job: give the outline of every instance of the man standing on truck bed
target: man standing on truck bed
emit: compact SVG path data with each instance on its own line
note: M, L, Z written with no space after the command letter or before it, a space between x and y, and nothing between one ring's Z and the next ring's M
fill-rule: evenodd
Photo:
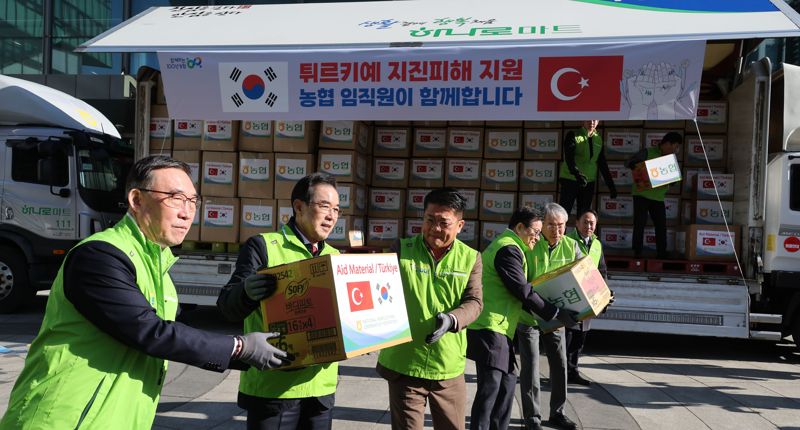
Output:
M612 200L616 198L617 192L606 159L602 139L597 130L598 120L585 120L580 130L568 132L564 140L564 159L561 163L559 172L560 192L559 203L569 214L577 198L577 213L580 214L590 209L595 192L598 170L610 191Z
M392 430L423 430L426 404L430 404L433 427L438 430L463 430L465 426L466 396L465 368L466 336L465 328L477 318L482 309L481 275L482 269L480 254L456 238L465 223L462 217L467 200L453 188L439 188L425 195L422 234L399 240L394 246L399 258L400 270L413 341L381 350L376 370L388 383Z
M642 257L644 233L648 212L653 221L656 239L657 257L662 259L668 257L667 252L666 209L664 201L669 186L662 186L655 188L638 190L635 184L632 190L634 209L634 222L632 243L634 254L637 258ZM674 153L682 142L682 136L676 132L669 132L664 135L658 147L644 148L628 161L627 166L632 169L641 162Z
M226 318L235 321L244 321L244 333L261 331L265 323L258 303L276 290L276 279L274 275L255 273L262 268L276 266L319 256L340 253L325 242L335 225L339 215L339 196L334 178L324 173L313 173L297 181L291 195L293 215L280 231L256 235L249 238L240 250L234 273L218 297L217 306ZM285 371L263 371L251 369L241 374L237 404L247 411L247 430L330 429L338 375L338 363L326 363Z
M23 369L11 393L7 412L0 423L0 429L46 428L51 429L80 428L114 429L121 428L142 429L151 428L167 368L167 359L219 372L229 368L246 368L248 364L258 368L278 367L288 355L266 343L271 334L255 333L235 337L197 330L174 321L178 304L176 292L167 270L176 260L169 248L182 242L191 225L199 200L189 175L191 170L187 164L163 156L143 158L133 165L126 183L128 213L114 227L88 237L69 252L52 286L41 328L30 349Z

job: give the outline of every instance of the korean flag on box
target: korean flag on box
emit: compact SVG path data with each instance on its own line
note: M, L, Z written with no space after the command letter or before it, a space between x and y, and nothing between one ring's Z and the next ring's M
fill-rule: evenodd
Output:
M252 113L267 112L288 112L288 62L255 62L251 63L219 63L220 92L223 112L248 112Z

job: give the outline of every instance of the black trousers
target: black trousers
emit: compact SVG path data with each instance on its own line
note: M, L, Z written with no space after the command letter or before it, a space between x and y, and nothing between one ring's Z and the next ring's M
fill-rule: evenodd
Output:
M334 395L304 398L296 399L268 399L262 408L248 410L246 426L247 430L331 430Z
M562 178L560 181L559 204L566 210L569 215L577 198L577 216L590 209L595 192L596 181L589 182L586 187L579 187L576 181Z
M567 361L567 374L573 376L578 374L578 363L579 357L582 352L588 332L580 329L566 329L565 333Z
M632 245L634 252L636 256L641 256L643 248L644 231L647 220L648 212L653 222L655 231L657 252L659 259L667 256L666 249L667 245L666 230L666 209L663 201L657 201L638 196L633 196L634 210L634 223Z
M509 373L476 362L477 384L477 391L472 405L470 421L470 430L504 430L509 427L511 411L514 398L517 376L513 373Z

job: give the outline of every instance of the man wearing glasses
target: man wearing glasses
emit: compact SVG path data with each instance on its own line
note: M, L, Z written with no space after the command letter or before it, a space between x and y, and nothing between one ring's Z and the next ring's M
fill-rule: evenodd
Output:
M228 368L242 369L252 366L260 369L281 366L288 355L266 343L273 334L253 333L242 336L229 336L198 330L174 321L178 305L177 294L167 271L176 259L168 248L182 242L191 225L199 200L189 175L188 164L156 155L140 160L133 165L126 183L128 213L113 227L89 237L70 250L52 286L42 326L31 346L23 369L11 393L8 409L0 424L0 429L40 428L151 428L169 360L220 372Z
M469 326L467 332L468 345L467 357L475 361L477 374L477 390L471 413L471 429L505 429L509 427L511 410L516 386L514 337L518 321L524 312L535 313L546 321L556 318L569 325L575 324L575 317L571 311L561 310L545 300L534 291L528 279L528 267L526 255L532 250L539 237L542 227L542 217L528 207L521 207L512 214L507 229L495 238L482 254L482 260L488 262L483 271L483 288L484 308L478 319Z
M388 381L392 427L396 430L421 430L424 425L425 407L429 402L434 429L465 429L466 382L464 378L466 343L465 328L477 318L482 308L481 276L482 268L479 253L455 238L465 224L462 218L467 200L451 187L431 191L424 199L424 213L422 233L413 237L402 239L392 247L398 255L412 337L412 341L382 350L379 355L377 372Z
M247 240L240 250L234 273L218 298L217 307L231 321L244 321L244 333L261 331L264 325L259 302L273 293L277 287L275 275L255 274L259 269L276 266L328 254L338 254L337 250L324 242L335 226L339 215L339 197L334 177L321 173L313 173L299 180L291 194L293 215L280 231L255 235ZM332 424L332 411L338 374L338 363L327 363L284 371L263 371L251 369L241 374L237 404L247 411L247 429L330 429Z

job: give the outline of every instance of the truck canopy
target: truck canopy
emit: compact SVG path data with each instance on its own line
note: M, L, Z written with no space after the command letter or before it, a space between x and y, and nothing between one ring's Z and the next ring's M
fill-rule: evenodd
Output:
M111 122L100 111L83 101L46 86L20 79L0 75L0 124L11 125L47 125L100 133L120 138L118 131Z

